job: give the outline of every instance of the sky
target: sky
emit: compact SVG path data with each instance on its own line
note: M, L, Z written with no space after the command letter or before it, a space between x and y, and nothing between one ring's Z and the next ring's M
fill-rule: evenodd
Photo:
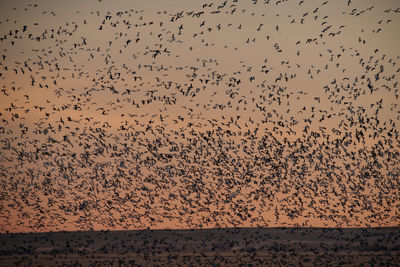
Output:
M94 1L18 1L4 0L0 5L0 232L38 232L67 230L136 229L297 226L302 227L360 227L399 226L400 217L399 63L399 45L400 7L398 1L331 0L175 1Z

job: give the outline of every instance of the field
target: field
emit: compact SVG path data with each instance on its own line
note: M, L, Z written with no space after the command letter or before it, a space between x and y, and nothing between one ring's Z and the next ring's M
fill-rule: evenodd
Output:
M345 229L323 228L232 228L228 229L168 230L112 231L35 233L31 234L0 234L0 266L153 266L314 266L318 265L341 266L396 266L400 261L400 228Z

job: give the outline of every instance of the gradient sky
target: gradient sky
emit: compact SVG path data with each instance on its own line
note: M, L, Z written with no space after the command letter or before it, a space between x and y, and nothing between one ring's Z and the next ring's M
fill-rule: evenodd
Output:
M336 227L399 226L400 217L399 66L399 48L400 5L396 0L372 1L310 1L182 1L16 1L7 0L0 3L0 232L107 229L180 228L251 226L313 226Z

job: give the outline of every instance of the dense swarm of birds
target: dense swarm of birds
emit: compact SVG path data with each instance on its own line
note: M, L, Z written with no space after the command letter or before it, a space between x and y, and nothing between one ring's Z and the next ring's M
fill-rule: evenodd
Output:
M385 7L392 2L335 1L232 0L192 3L191 9L172 5L164 10L125 8L121 9L101 1L89 11L72 6L56 12L38 3L12 9L0 23L0 147L0 231L38 231L72 229L135 229L172 227L181 228L200 228L254 226L399 226L400 216L399 58L391 49L392 34L400 24L400 7Z

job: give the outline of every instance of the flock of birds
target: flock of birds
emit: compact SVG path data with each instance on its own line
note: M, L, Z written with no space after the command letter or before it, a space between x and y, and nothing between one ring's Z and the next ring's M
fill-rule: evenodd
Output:
M399 62L399 58L385 41L400 24L400 7L385 8L386 0L369 5L362 1L307 1L259 0L247 1L227 0L204 3L192 3L190 8L173 6L162 10L109 7L102 0L90 11L71 6L56 12L38 3L12 9L0 23L0 146L0 231L25 231L168 228L203 228L249 226L399 226L400 215Z

